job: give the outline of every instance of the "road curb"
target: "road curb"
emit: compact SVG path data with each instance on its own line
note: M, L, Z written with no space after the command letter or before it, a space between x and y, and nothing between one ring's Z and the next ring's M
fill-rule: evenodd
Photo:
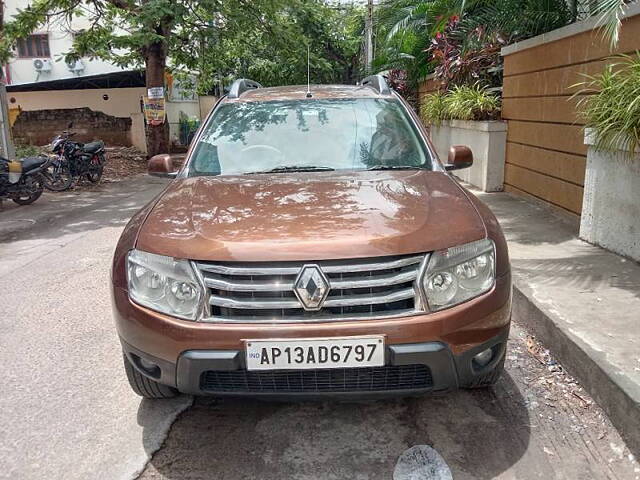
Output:
M513 304L513 316L526 324L527 328L547 347L571 375L575 377L607 414L609 418L636 457L640 457L640 392L637 385L623 375L617 373L615 367L607 361L605 352L595 350L571 333L554 311L535 299L533 293L527 286L526 282L520 279L514 273Z

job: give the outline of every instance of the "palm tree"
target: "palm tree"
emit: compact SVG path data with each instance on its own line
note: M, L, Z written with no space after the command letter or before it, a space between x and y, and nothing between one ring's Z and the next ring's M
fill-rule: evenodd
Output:
M432 33L436 30L441 29L452 15L460 15L465 8L465 4L476 0L388 0L381 3L378 12L378 20L386 34L386 40L411 32Z
M426 52L434 35L446 25L450 17L461 13L465 3L473 0L382 0L376 12L376 55L372 67L377 70L396 69L407 70L409 79L414 85L433 71Z
M472 32L479 28L486 32L493 32L498 34L508 43L531 37L565 25L573 19L566 0L383 0L380 4L377 15L377 52L373 67L382 69L389 68L402 68L409 71L409 79L419 80L432 71L431 62L425 53L433 38L446 27L450 19L455 16L461 17L456 34L464 43L473 36Z
M617 46L621 24L622 16L629 4L633 3L638 0L597 0L594 10L594 15L598 16L598 23L601 27L605 36L609 41L612 49Z

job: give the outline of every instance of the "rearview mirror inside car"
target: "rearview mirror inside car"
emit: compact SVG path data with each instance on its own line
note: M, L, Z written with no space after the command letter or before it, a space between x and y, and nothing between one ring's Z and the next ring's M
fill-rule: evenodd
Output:
M148 173L153 176L174 178L177 174L177 169L174 165L172 158L169 154L160 154L154 156L149 160L148 165Z
M455 145L450 147L447 164L445 164L446 171L457 170L467 168L472 166L473 162L473 154L470 148L466 146L460 145Z

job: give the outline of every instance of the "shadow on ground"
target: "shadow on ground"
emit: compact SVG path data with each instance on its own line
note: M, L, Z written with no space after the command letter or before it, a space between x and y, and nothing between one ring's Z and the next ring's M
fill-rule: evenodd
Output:
M504 193L487 193L474 191L473 193L482 201L486 203L500 221L502 229L509 241L526 245L551 244L549 245L559 244L576 238L579 227L578 219L547 206ZM562 226L551 231L547 228L547 224L539 222L540 217L547 217L549 221ZM516 206L521 206L521 208L514 209L514 201Z
M560 287L583 293L595 293L601 288L613 287L621 289L640 299L640 277L638 273L638 263L578 239L578 220L553 208L532 202L507 194L497 193L489 194L476 192L479 199L485 201L500 220L500 224L509 243L512 257L512 268L517 275L544 288Z
M91 191L70 191L55 193L47 192L36 202L27 206L14 206L6 201L0 209L0 245L23 240L54 241L61 237L114 226L122 226L144 205L166 187L168 181L147 176L138 176L115 183L102 185Z
M454 392L445 396L432 396L360 403L309 402L305 403L272 403L245 400L197 398L193 407L184 413L174 425L162 449L153 457L142 478L191 479L198 478L251 478L272 479L295 478L349 479L390 479L399 456L412 445L427 444L433 446L449 464L456 478L492 479L507 470L518 461L527 449L530 433L528 413L523 399L509 374L505 374L495 389ZM139 413L139 422L145 422L147 403L142 401ZM153 442L147 443L145 434L145 446L150 454L154 449Z

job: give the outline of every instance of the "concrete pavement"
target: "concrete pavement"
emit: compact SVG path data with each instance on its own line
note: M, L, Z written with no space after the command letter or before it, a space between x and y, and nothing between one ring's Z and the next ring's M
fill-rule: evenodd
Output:
M167 402L143 402L131 392L125 379L119 345L111 316L108 283L109 267L115 243L128 218L163 188L164 182L141 178L104 187L104 191L47 195L31 206L0 211L0 359L4 371L0 379L0 414L2 418L0 433L0 478L21 479L129 479L143 468L149 455L160 446L175 416L192 402L186 396Z
M556 353L559 359L584 386L607 413L636 455L640 455L640 264L577 239L577 225L574 220L548 207L505 193L485 194L476 192L493 210L502 226L509 244L514 282L514 314L550 348Z

